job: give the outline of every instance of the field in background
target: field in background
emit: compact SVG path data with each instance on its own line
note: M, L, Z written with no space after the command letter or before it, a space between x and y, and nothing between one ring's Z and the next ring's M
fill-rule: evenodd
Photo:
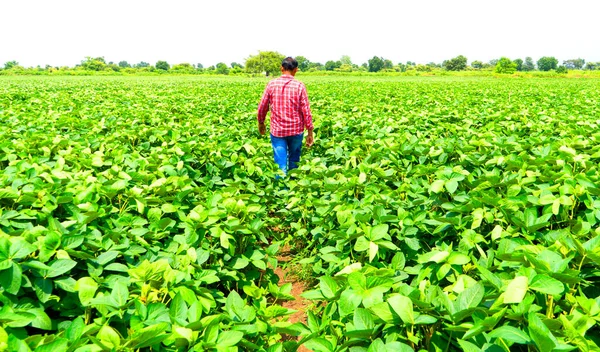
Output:
M0 351L55 350L87 351L152 349L156 351L195 350L235 351L240 350L293 351L301 344L314 351L433 351L466 350L538 351L597 350L600 343L600 198L600 80L590 79L530 79L466 77L298 77L306 83L315 121L315 147L304 151L300 168L283 182L276 182L269 140L257 134L255 110L267 80L238 77L94 77L0 77ZM303 296L316 302L307 313L306 324L286 322L291 312L281 304L291 298L289 285L278 287L274 270L283 247L295 254L290 264L310 286Z

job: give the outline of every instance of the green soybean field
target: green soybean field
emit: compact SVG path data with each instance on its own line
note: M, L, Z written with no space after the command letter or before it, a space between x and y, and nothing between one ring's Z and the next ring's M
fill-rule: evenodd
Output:
M267 81L263 78L159 77L0 77L0 351L257 351L280 352L302 349L320 352L449 351L600 351L600 79L457 77L321 77L298 75L307 87L315 125L315 146L303 150L300 167L278 181L269 138L258 134L255 111ZM306 287L300 298L292 294L292 284L280 282L281 267L295 275ZM285 303L307 299L300 321L288 319L295 311Z

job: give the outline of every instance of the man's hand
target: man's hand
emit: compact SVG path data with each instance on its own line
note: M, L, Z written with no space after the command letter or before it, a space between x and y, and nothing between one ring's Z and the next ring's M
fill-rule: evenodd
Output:
M258 129L260 134L263 135L266 133L266 127L264 122L258 122Z
M308 133L306 140L306 145L307 147L311 147L314 143L314 138L313 131L311 130L309 130Z

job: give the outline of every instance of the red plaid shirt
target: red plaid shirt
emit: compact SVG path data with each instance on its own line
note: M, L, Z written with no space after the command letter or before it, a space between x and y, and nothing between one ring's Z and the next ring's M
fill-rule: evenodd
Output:
M301 82L297 80L291 75L284 74L280 77L269 82L264 92L258 108L258 121L264 123L268 111L271 110L271 123L270 130L272 135L276 137L284 137L296 135L303 133L304 129L313 130L312 114L310 108L305 85Z

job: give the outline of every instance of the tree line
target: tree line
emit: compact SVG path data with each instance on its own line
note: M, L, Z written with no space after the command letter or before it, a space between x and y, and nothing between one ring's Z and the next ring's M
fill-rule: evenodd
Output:
M331 71L340 72L430 72L436 70L456 71L477 70L492 70L497 73L507 73L535 71L550 71L554 70L559 73L565 73L569 70L600 70L600 62L587 62L582 58L564 60L560 66L556 57L546 56L539 58L535 63L531 57L512 59L503 57L485 62L476 59L468 65L468 59L462 55L445 60L441 63L430 62L426 64L419 64L410 61L395 63L388 59L376 55L362 64L354 64L349 56L345 55L338 60L330 60L323 63L312 61L303 56L296 56L300 71L305 72ZM261 51L254 55L250 55L243 64L235 62L228 64L222 62L205 68L202 64L181 63L172 65L162 59L153 64L142 61L133 65L126 61L108 62L102 57L87 57L74 67L54 67L49 65L33 68L24 68L16 61L6 62L2 70L7 70L17 73L21 72L26 73L33 71L64 72L83 71L136 73L141 72L149 72L185 74L198 74L202 73L227 75L232 74L257 74L276 75L279 71L280 64L285 55L272 51Z

